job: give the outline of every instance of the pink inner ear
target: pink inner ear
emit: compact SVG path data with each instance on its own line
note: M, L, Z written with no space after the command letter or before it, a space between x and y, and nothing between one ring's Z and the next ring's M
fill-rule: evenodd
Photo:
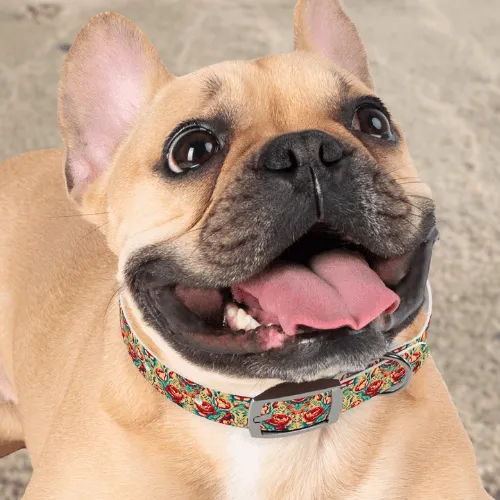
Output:
M337 35L339 35L335 20L331 14L331 8L323 10L318 6L320 2L317 4L312 3L308 4L308 9L310 28L310 33L318 50L326 57L332 61L335 57L335 53L334 48L343 43L342 38Z
M68 153L68 162L72 186L80 185L91 181L102 171L108 167L114 153L136 117L143 103L143 94L146 83L148 64L138 39L126 33L129 38L113 38L109 30L99 33L91 33L91 40L86 40L84 48L79 48L74 55L64 83L64 90L67 98L62 105L67 104L69 109L63 111L73 132Z
M372 83L367 64L366 53L362 42L355 27L340 6L338 0L308 0L305 6L304 17L301 22L306 23L306 32L309 36L315 49L324 57L340 67L355 75L371 88Z

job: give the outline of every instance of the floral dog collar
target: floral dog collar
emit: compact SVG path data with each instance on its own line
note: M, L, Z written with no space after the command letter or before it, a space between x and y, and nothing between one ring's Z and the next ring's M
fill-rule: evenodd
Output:
M153 387L175 404L197 415L226 425L243 428L248 427L253 437L274 437L294 434L323 427L338 420L340 414L378 395L394 393L406 387L429 354L429 347L426 341L430 322L432 303L431 291L428 284L426 302L427 318L421 332L409 342L394 346L392 351L363 370L353 374L345 374L336 379L324 379L303 383L286 383L275 386L254 398L230 394L207 388L194 382L171 370L149 351L129 325L121 297L120 302L120 318L122 335L133 363Z

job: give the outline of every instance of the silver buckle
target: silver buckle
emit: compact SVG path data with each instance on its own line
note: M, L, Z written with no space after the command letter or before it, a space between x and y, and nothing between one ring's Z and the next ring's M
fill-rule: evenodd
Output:
M411 366L403 357L398 354L394 353L389 353L385 355L380 359L391 361L395 361L403 367L405 371L405 375L399 384L386 391L380 393L377 395L385 395L394 394L404 389L408 386L411 381L413 375L413 371Z
M293 435L321 428L337 421L342 411L343 401L343 396L340 381L335 379L320 379L320 380L302 383L283 383L275 386L263 392L254 398L250 405L248 419L248 427L252 437L261 438L269 438ZM267 403L271 404L275 402L284 402L299 398L312 396L322 393L330 390L332 399L329 413L325 421L305 428L291 431L268 431L262 432L260 427L261 423L273 418L273 413L261 414L263 408Z

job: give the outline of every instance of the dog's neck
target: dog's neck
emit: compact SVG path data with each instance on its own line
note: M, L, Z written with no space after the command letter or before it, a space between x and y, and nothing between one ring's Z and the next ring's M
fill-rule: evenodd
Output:
M347 493L352 493L352 485L356 484L362 489L363 466L378 449L398 440L393 431L393 423L404 422L404 416L414 405L407 403L422 394L421 382L426 376L418 375L408 389L392 397L375 398L371 401L343 414L338 422L325 428L298 436L267 440L252 438L246 430L215 424L181 409L156 392L143 378L131 362L123 344L116 318L112 318L113 327L108 329L104 357L107 370L105 390L101 401L104 409L115 423L131 435L139 470L144 467L143 473L151 477L152 469L158 468L158 480L177 485L186 498L260 498L331 498L322 494L322 488L326 484L339 494L338 498L350 498ZM255 395L276 384L277 380L231 380L216 373L208 373L188 364L171 350L166 349L158 334L141 322L139 312L131 308L130 321L150 350L173 368L185 373L198 382L235 394ZM400 334L397 340L402 342L413 338L425 324L428 315L423 310L412 325ZM186 473L192 470L197 470L197 479ZM222 490L219 497L213 493L218 489ZM349 478L349 485L343 482L347 474ZM370 496L368 490L364 498Z

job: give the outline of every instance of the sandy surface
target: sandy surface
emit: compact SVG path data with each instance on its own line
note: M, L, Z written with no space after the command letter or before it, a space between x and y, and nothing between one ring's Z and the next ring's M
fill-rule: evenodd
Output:
M357 24L366 42L378 91L405 130L412 154L424 178L433 188L439 209L442 240L436 251L432 273L435 296L435 310L431 339L433 352L476 449L480 471L490 492L500 498L500 225L500 165L500 65L500 0L476 0L472 2L447 0L346 0L348 10ZM294 0L144 0L66 0L44 6L19 0L0 0L0 160L27 150L60 145L56 119L56 86L66 44L71 43L79 28L93 13L114 9L137 23L150 37L173 72L180 74L210 63L231 58L250 58L291 49L291 17ZM19 499L30 473L29 462L23 452L0 461L0 499Z

